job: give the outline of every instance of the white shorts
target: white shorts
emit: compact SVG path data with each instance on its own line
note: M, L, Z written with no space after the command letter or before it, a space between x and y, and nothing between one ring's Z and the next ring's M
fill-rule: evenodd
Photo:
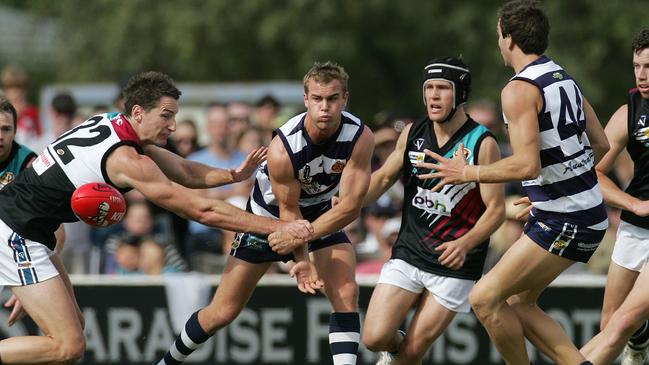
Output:
M0 219L0 286L24 286L44 281L58 275L58 271L51 261L49 257L55 253L43 244L22 238L4 223Z
M414 293L421 293L425 287L440 304L452 311L467 313L471 310L468 298L469 294L476 281L443 276L424 271L400 259L391 259L383 265L378 282L379 283L393 285Z
M611 259L618 265L633 271L640 272L649 259L649 230L631 224L621 220L616 234L616 240Z

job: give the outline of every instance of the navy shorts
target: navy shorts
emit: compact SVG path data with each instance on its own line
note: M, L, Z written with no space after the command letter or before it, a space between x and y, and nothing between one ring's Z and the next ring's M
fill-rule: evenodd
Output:
M598 247L605 234L606 230L595 230L573 224L560 219L547 218L543 219L530 215L524 229L524 233L537 244L546 250L559 256L575 261L586 263Z
M295 260L293 254L281 255L272 250L266 238L253 235L249 233L237 233L230 252L230 255L248 262L253 263L274 262L281 261L286 262ZM309 252L315 251L326 247L342 243L351 243L346 234L342 230L309 242L308 247Z

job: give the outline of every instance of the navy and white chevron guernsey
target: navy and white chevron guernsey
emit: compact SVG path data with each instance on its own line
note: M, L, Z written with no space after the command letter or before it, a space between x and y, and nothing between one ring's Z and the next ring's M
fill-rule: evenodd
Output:
M306 131L304 124L306 113L299 114L291 119L275 131L283 143L292 160L294 175L301 183L301 195L299 201L302 217L312 221L331 208L331 199L338 191L341 173L352 153L355 143L363 131L363 123L355 116L347 112L343 112L340 128L329 140L322 143L316 144L311 141ZM257 171L255 184L247 205L247 210L255 214L270 217L279 217L279 209L269 181L268 165L264 162Z
M543 100L543 109L538 115L540 138L540 151L541 173L536 179L521 182L534 207L532 214L538 218L552 217L596 230L606 229L608 223L602 195L594 168L594 156L587 136L585 132L586 122L583 106L583 96L576 82L558 65L546 56L541 56L518 73L511 79L529 82L540 89Z

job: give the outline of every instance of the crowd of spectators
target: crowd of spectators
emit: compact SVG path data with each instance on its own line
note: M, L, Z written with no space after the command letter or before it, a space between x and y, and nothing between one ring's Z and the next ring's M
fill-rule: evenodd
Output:
M114 227L95 229L80 222L66 224L66 242L62 257L69 272L74 274L153 275L189 271L220 273L236 233L208 227L184 219L149 203L136 190L126 194L128 209L124 220ZM239 101L226 103L216 101L205 106L204 118L200 120L180 119L166 148L188 159L221 168L233 168L238 166L252 149L270 142L272 130L283 123L282 105L270 94L251 104ZM40 125L38 108L27 102L28 78L20 67L6 66L0 74L2 94L12 102L18 111L17 141L39 151L63 132L86 119L90 115L81 115L72 96L63 90L52 99L51 105L39 106L47 111L49 126ZM392 246L399 232L403 202L403 188L398 182L369 207L364 208L360 217L344 228L357 252L357 273L362 274L378 274L383 263L389 259ZM370 123L374 132L375 148L372 164L373 171L381 166L394 147L404 126L420 117L410 113L392 112L379 112ZM492 237L485 271L493 266L506 250L522 233L523 223L515 218L522 207L512 204L523 195L520 183L506 184L506 221ZM498 140L504 157L510 153L505 126L496 105L487 100L479 100L468 104L466 110L473 119L489 128ZM576 265L570 270L602 274L607 271L620 212L614 208L609 210L609 232L588 265ZM223 199L244 209L253 179L236 184L202 191L207 196ZM620 163L611 176L622 187L630 181L632 170L628 163ZM277 264L270 272L287 272L289 265ZM107 101L117 112L121 106L118 96L115 101ZM103 106L96 106L91 112L98 113L112 110ZM205 146L199 143L202 130L208 136Z

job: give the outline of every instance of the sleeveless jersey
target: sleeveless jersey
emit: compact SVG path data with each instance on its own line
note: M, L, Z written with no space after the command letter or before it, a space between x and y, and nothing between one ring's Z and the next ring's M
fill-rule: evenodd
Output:
M300 210L303 218L312 221L331 208L331 199L338 191L341 174L352 153L355 144L363 130L364 126L360 119L347 112L343 112L340 126L336 133L327 141L317 144L313 143L309 137L304 124L306 113L299 114L280 127L275 132L282 142L291 159L294 176L300 182L301 190L299 201ZM267 165L265 161L257 171L255 184L247 204L247 210L257 215L279 218L279 206L271 188Z
M124 115L116 113L108 113L95 116L73 129L63 134L55 141L47 146L29 168L25 169L13 182L0 191L0 219L21 236L44 244L52 250L55 246L54 232L62 222L75 222L79 220L71 210L70 199L75 189L82 184L93 182L103 182L112 184L106 173L106 159L115 148L124 145L130 145L136 148L139 153L143 153L137 136ZM123 193L129 189L120 189Z
M533 206L532 214L541 219L547 218L560 219L584 227L596 230L606 229L608 225L606 211L594 168L594 155L585 131L586 125L585 113L583 109L583 96L576 82L561 67L544 55L521 70L512 80L522 80L530 83L540 90L543 100L543 109L538 113L541 170L539 176L535 179L521 182Z
M627 149L634 163L634 175L632 180L626 190L627 193L642 200L649 200L649 100L643 99L637 89L633 89L629 94L627 123L628 135ZM624 209L621 214L621 219L629 223L642 228L649 229L649 217L640 217Z
M423 153L424 149L428 149L448 158L452 157L459 143L463 143L465 147L464 151L468 164L477 164L480 144L485 137L492 135L486 128L469 118L448 141L443 147L438 146L432 122L427 118L413 124L409 132L406 151L403 157L403 174L405 190L401 229L392 251L392 258L403 260L420 269L443 276L477 280L481 275L488 247L488 240L469 251L463 266L460 270L452 270L440 264L438 260L441 253L434 250L440 244L457 239L471 229L486 209L480 195L479 185L474 182L456 185L447 185L439 192L433 193L429 190L438 184L439 179L423 180L418 179L417 174L428 173L428 169L415 168L414 163L434 161Z
M1 189L15 179L18 174L23 170L24 170L27 164L36 154L30 149L25 146L19 144L14 141L12 144L12 148L8 158L4 162L0 163L0 189Z

